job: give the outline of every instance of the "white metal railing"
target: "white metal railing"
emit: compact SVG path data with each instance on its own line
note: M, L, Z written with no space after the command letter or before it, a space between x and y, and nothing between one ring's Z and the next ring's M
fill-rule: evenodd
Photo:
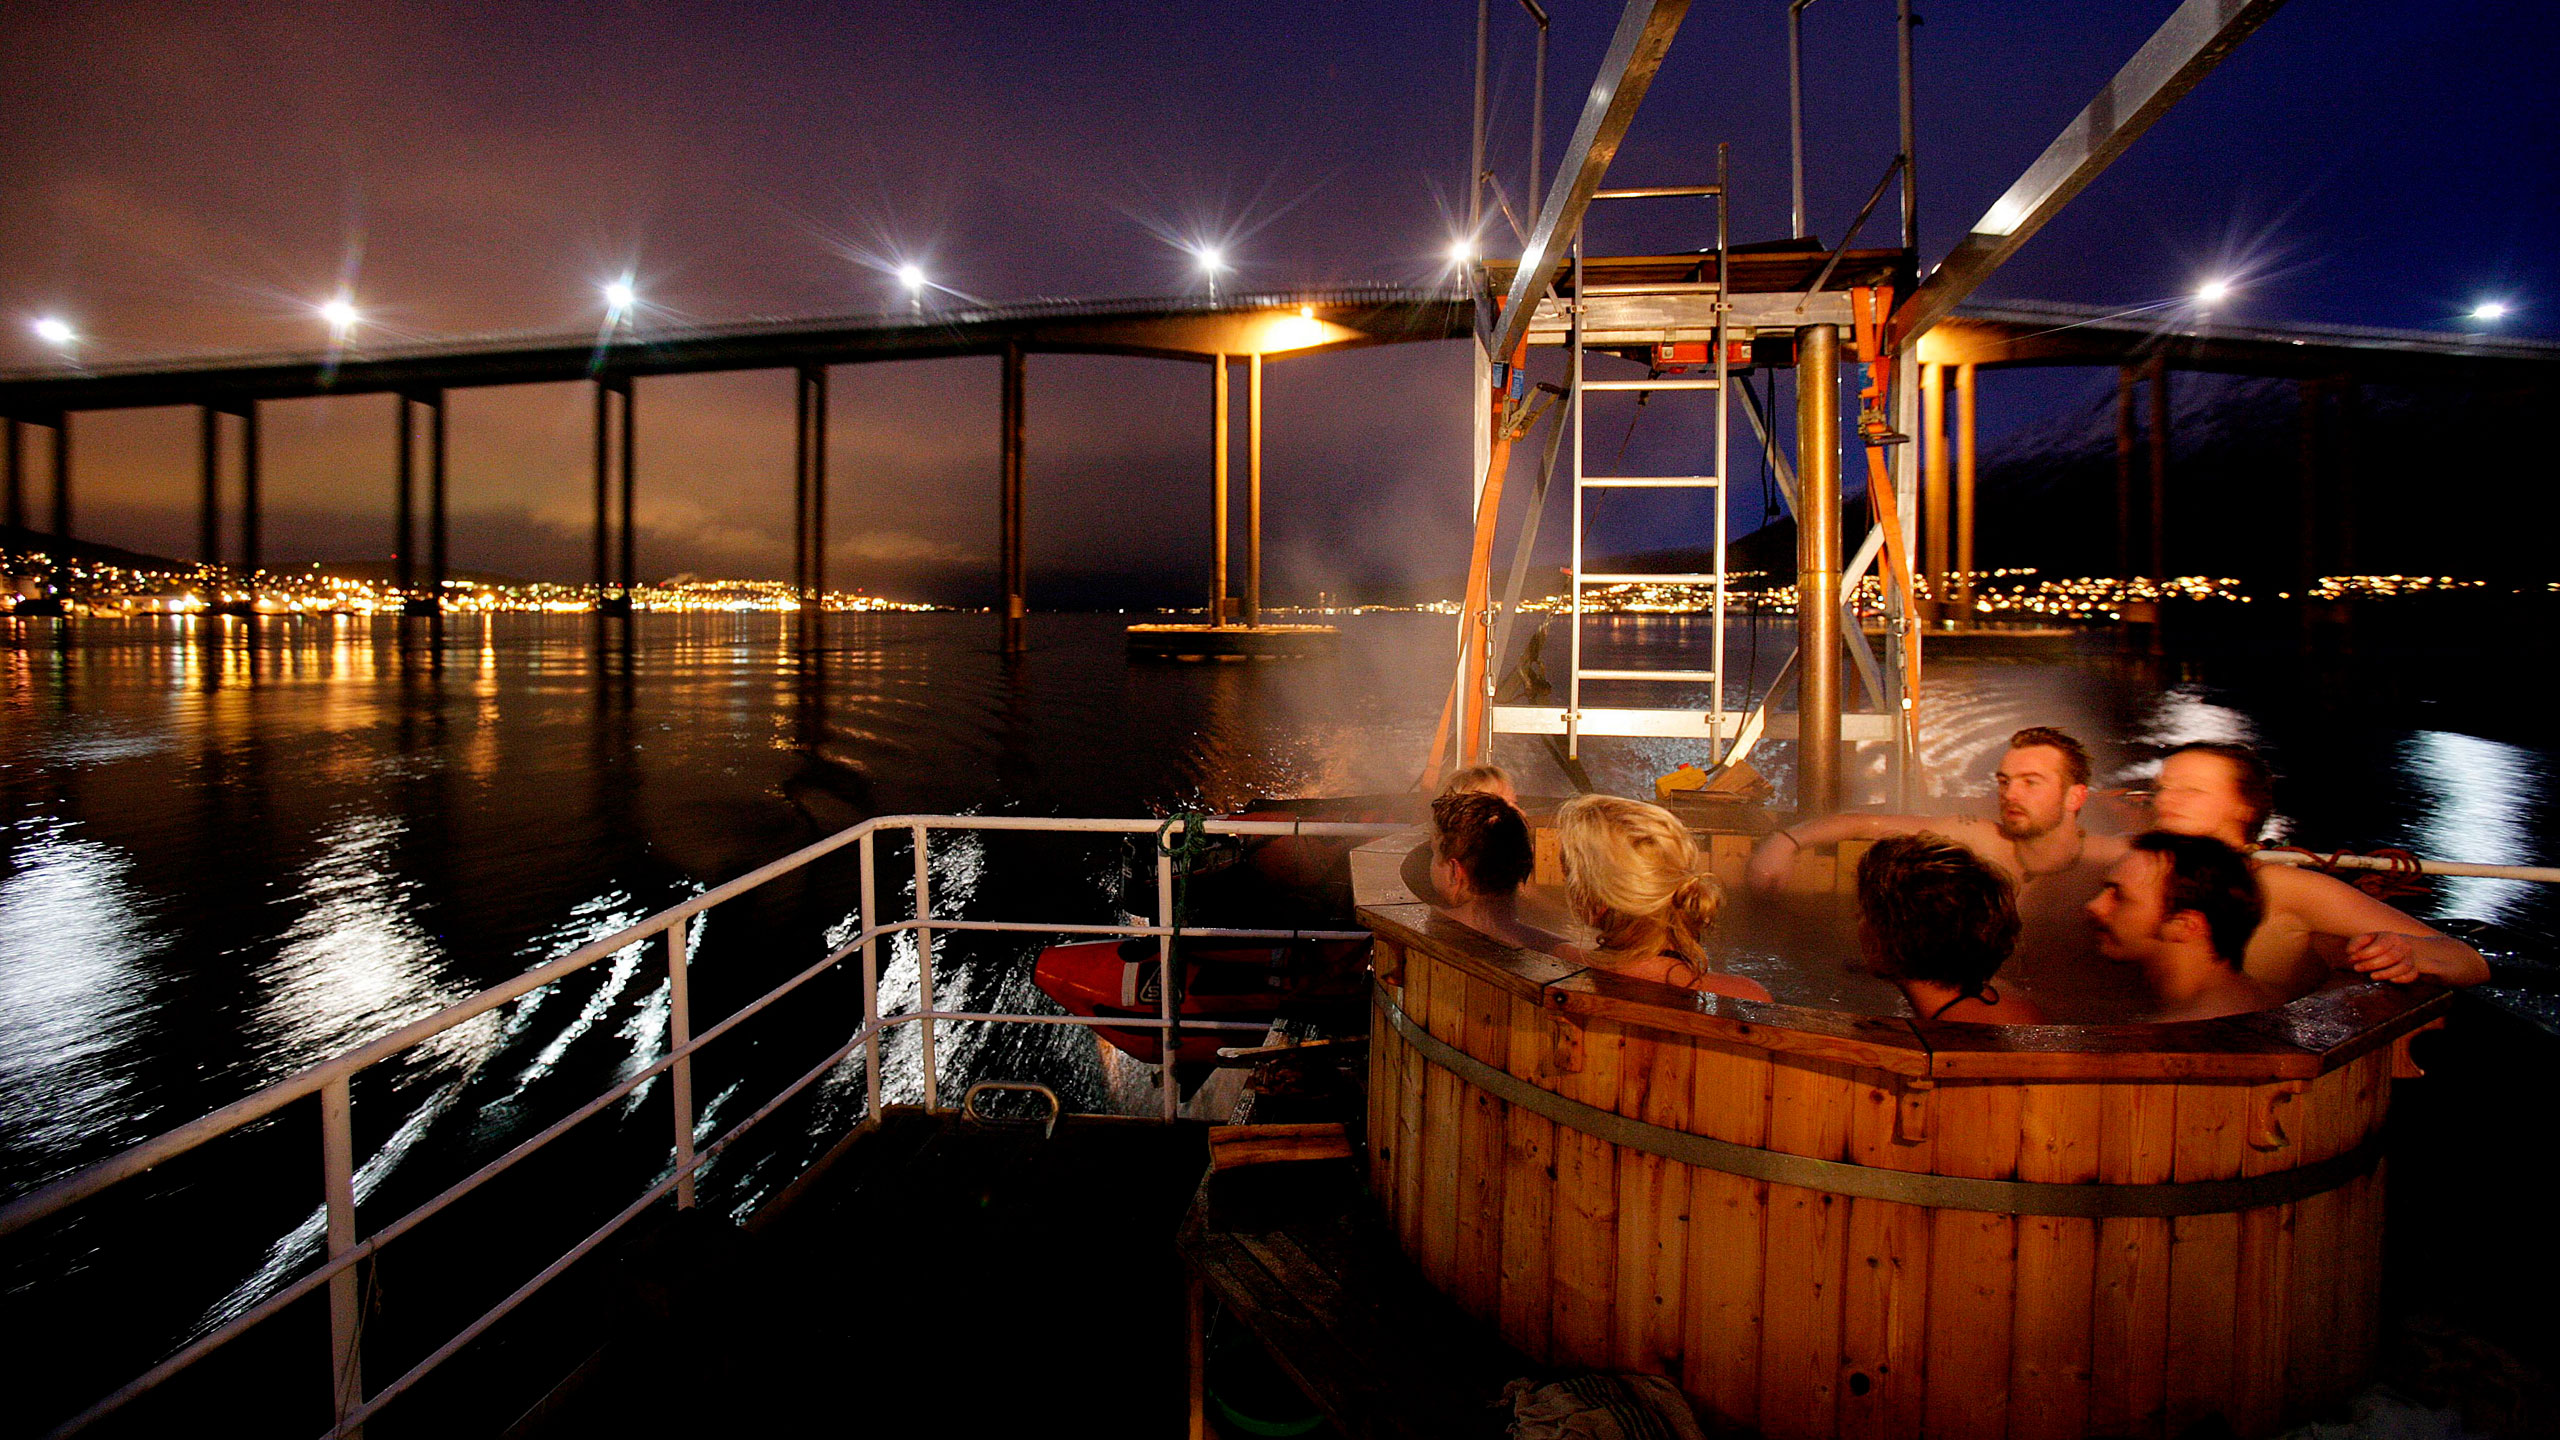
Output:
M944 1022L998 1022L1162 1030L1162 1118L1175 1119L1180 1099L1174 1058L1181 1029L1264 1029L1257 1022L1183 1021L1176 1012L1173 962L1175 862L1170 848L1156 844L1156 924L977 921L933 917L928 838L935 831L1012 831L1160 836L1175 821L897 815L864 821L191 1122L130 1148L0 1207L1 1238L315 1094L320 1104L326 1255L322 1264L50 1431L63 1437L84 1429L315 1290L327 1287L334 1423L327 1437L355 1436L366 1421L671 1192L679 1208L694 1207L696 1175L740 1137L860 1050L865 1052L866 1114L881 1110L880 1036L897 1025L918 1024L924 1105L937 1109L936 1026ZM667 1053L369 1236L358 1232L351 1085L356 1074L452 1028L644 942L659 946L667 964L670 997ZM360 1262L663 1073L669 1077L673 1112L673 1165L618 1213L390 1383L367 1395L362 1382ZM850 846L859 847L860 923L855 936L696 1036L691 1030L686 931L710 909ZM932 936L937 931L1158 938L1160 1013L1145 1018L941 1010L934 1005ZM712 1142L696 1149L690 1065L694 1054L818 976L855 956L860 959L862 1022L845 1042ZM902 830L912 836L915 894L913 917L884 923L875 914L876 836ZM879 940L903 932L916 936L917 1008L888 1017L879 1013ZM1213 835L1361 839L1405 828L1372 822L1207 820L1199 823ZM1178 927L1182 935L1245 939L1366 939L1367 931Z

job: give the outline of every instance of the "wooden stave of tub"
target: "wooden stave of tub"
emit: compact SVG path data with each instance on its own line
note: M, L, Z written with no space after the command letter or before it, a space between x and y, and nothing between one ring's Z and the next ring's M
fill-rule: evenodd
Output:
M1545 1092L1678 1132L1858 1165L1988 1179L2140 1185L2256 1176L2333 1160L2377 1138L2410 1033L2435 1023L2449 998L2439 987L2342 986L2260 1015L2173 1026L1987 1027L1838 1014L1697 995L1505 948L1414 903L1361 907L1377 942L1367 1119L1372 1186L1405 1250L1431 1281L1529 1357L1561 1367L1651 1371L1677 1379L1705 1421L1773 1437L2170 1437L2218 1414L2241 1436L2265 1435L2330 1409L2365 1382L2379 1341L2383 1170L2379 1164L2308 1197L2219 1214L2087 1218L1941 1209L1748 1178L1602 1140L1505 1101L1432 1060L1398 1031L1387 1005L1439 1042Z

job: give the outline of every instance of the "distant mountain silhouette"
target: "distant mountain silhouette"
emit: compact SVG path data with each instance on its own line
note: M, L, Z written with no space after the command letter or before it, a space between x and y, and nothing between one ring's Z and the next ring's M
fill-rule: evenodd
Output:
M146 572L191 572L195 567L194 563L77 539L65 541L51 535L23 527L0 525L0 552L13 558L30 553L41 553L62 561L74 561Z

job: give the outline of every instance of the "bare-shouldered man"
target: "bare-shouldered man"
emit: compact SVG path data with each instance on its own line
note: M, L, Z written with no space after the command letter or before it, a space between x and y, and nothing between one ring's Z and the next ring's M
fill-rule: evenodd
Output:
M2486 962L2475 949L2331 876L2287 865L2263 862L2252 864L2265 912L2245 948L2245 971L2290 999L2317 989L2335 970L2351 968L2375 980L2406 984L2422 976L2456 986L2482 983L2490 977ZM2153 804L2159 828L2173 833L2209 836L2244 851L2252 846L2272 807L2273 779L2263 760L2246 746L2201 741L2172 750L2163 760Z
M2091 776L2089 756L2078 740L2057 728L2038 726L2013 733L1995 776L1997 807L1995 817L1844 814L1801 822L1766 838L1754 851L1747 874L1751 889L1765 893L1782 888L1800 849L1898 835L1935 834L1971 851L2015 884L2023 933L2009 973L2064 1018L2118 1013L2142 992L2138 975L2095 954L2084 907L2104 887L2107 871L2127 850L2122 837L2090 835L2079 824Z

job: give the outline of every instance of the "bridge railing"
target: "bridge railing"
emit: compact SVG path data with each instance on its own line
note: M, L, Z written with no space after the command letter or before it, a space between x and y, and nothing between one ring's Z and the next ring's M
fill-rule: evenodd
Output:
M1094 1018L1055 1013L943 1010L935 1004L933 938L937 932L1150 937L1158 939L1159 975L1172 975L1177 863L1167 844L1155 845L1155 922L1150 924L967 920L933 915L929 839L938 832L1000 831L1161 837L1169 821L898 815L864 821L399 1029L36 1190L0 1209L0 1237L7 1237L308 1097L319 1097L326 1253L322 1263L57 1426L51 1436L73 1435L151 1391L296 1302L327 1288L332 1425L326 1437L356 1436L363 1424L664 1198L691 1209L702 1169L776 1111L862 1050L867 1114L881 1113L881 1036L898 1026L917 1025L924 1104L939 1109L936 1027L962 1021L1160 1030L1169 1062L1183 1029L1265 1030L1258 1022L1183 1020L1175 1010L1176 984L1160 984L1157 1016ZM351 1085L356 1076L458 1026L641 944L656 946L669 983L667 1052L395 1220L364 1234L357 1219ZM672 1164L614 1215L386 1385L368 1392L363 1384L361 1262L663 1074L673 1099ZM850 847L857 847L860 880L859 923L851 938L698 1034L691 1029L687 931L714 908ZM708 1144L696 1145L691 1063L697 1053L848 959L860 963L862 1018L841 1044ZM877 914L877 838L902 831L912 839L915 892L912 915L891 921ZM879 1009L879 943L897 934L915 935L918 992L916 1008L885 1016ZM1360 839L1393 833L1399 826L1372 823L1210 820L1202 825L1212 835ZM1182 936L1276 940L1364 939L1367 931L1182 926ZM1175 1065L1161 1066L1161 1115L1170 1122L1180 1104Z

